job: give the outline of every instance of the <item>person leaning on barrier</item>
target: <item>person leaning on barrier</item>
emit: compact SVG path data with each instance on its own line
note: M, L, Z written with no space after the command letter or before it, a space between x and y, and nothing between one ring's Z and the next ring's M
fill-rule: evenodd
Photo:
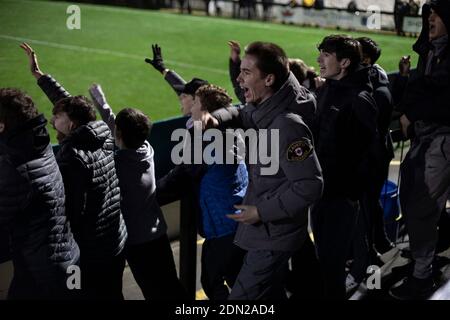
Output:
M14 274L8 293L8 299L70 299L67 283L67 271L70 266L76 266L79 261L79 248L74 239L65 211L65 201L63 181L54 156L46 127L47 121L43 115L39 113L31 97L16 89L2 88L0 92L0 229L7 232L11 248Z
M57 137L61 147L55 156L64 182L66 205L66 214L70 222L76 240L80 248L81 258L80 262L81 276L81 299L123 299L122 290L122 275L125 264L125 260L122 252L127 238L127 232L120 208L120 190L114 162L114 143L108 126L102 121L96 121L95 109L91 101L83 96L72 96L52 77L43 73L38 67L37 58L32 48L24 42L21 46L28 55L32 73L40 87L54 105L52 112L53 116L51 123L57 132Z
M450 94L450 49L448 41L448 31L450 27L450 2L442 0L434 0L422 7L423 24L420 36L412 48L420 55L416 74L409 77L405 92L400 103L399 109L403 114L400 119L404 135L411 140L411 146L401 166L400 204L405 218L409 236L411 253L414 261L414 272L398 286L391 288L390 295L400 299L417 299L429 297L436 288L432 274L437 237L437 224L441 215L445 210L445 206L449 195L450 177L450 110L449 106Z
M146 58L145 61L151 65L164 76L165 79L171 87L175 92L179 98L181 106L181 111L184 116L191 116L191 109L193 105L195 94L195 92L200 86L208 84L208 81L197 78L193 78L191 81L187 82L180 76L176 72L172 70L167 69L164 63L162 55L161 48L157 43L152 46L153 59ZM193 124L192 118L189 118L186 124L187 129L191 128Z
M206 126L234 126L246 129L251 128L256 130L257 134L267 129L267 137L258 143L267 143L267 149L279 147L279 152L271 157L278 166L276 173L264 172L268 165L262 165L260 160L249 164L249 186L242 205L236 207L243 212L237 214L230 214L229 217L239 222L235 243L247 251L242 268L232 289L229 300L243 300L285 299L286 295L284 290L287 273L288 262L294 251L299 249L307 236L308 214L309 206L320 198L322 191L322 174L314 149L311 132L302 119L303 115L314 114L315 108L315 99L305 88L300 85L288 68L288 60L284 51L277 44L261 42L253 42L246 49L240 68L239 82L244 91L247 105L243 108L220 109L203 118ZM279 140L271 144L272 135L276 136L279 131ZM258 151L251 147L248 153L255 155Z
M146 300L187 300L187 294L178 278L172 251L167 233L167 225L161 210L156 200L156 189L154 157L154 151L148 140L152 124L146 115L137 109L125 108L115 115L108 103L100 85L92 85L89 90L94 104L111 131L117 147L114 158L121 194L121 209L127 229L128 236L125 248L125 257L136 281L141 289Z

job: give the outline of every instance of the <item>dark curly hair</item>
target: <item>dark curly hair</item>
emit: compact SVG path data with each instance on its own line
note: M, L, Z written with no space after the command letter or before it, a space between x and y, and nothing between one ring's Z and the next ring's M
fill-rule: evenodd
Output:
M18 126L18 125L36 117L39 113L31 97L26 94L18 89L12 88L2 88L0 91L0 122L4 123L5 127L5 130L9 130L13 129Z
M53 115L61 112L65 112L68 116L71 121L78 127L80 126L96 120L96 116L95 109L92 102L88 98L84 96L79 95L79 96L64 98L57 102L54 107L52 111Z
M226 90L222 88L215 85L210 84L208 85L204 85L197 89L196 94L199 98L201 102L203 110L208 110L206 111L212 112L218 109L222 108L226 108L230 106L232 99L228 94Z

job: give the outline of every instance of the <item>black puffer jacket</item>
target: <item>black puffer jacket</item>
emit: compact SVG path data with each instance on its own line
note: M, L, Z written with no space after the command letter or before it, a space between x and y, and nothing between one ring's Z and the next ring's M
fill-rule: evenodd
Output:
M116 174L114 158L114 143L109 129L104 121L94 121L77 128L61 142L61 147L56 157L64 182L66 198L66 213L71 222L75 238L80 247L83 261L100 260L116 256L122 252L127 236L127 232L120 208L120 193L119 182ZM71 95L50 76L46 75L40 78L38 84L54 104L61 99Z
M123 249L127 234L120 208L120 193L119 184L115 169L114 154L114 145L108 126L102 121L94 121L75 129L62 143L56 158L62 174L66 191L66 211L72 225L76 239L80 247L83 259L100 259L118 255Z
M8 232L10 239L14 269L14 279L9 294L13 298L60 298L65 285L66 270L68 266L77 264L79 259L79 249L72 234L64 209L64 185L51 147L44 116L40 115L24 124L12 132L0 135L0 229Z

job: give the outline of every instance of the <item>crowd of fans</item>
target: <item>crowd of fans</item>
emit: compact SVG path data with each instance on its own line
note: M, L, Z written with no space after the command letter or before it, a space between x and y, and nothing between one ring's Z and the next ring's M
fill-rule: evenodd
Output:
M122 299L122 276L126 260L146 300L188 300L187 292L178 279L161 206L188 194L194 203L198 232L205 240L202 248L201 285L210 300L279 300L300 298L313 294L315 298L344 299L365 279L367 266L383 264L379 256L396 246L386 235L379 195L387 177L393 149L389 127L394 109L398 112L403 140L411 140L411 147L401 166L401 205L409 236L411 257L414 262L411 272L402 282L391 288L390 293L396 299L425 299L436 290L434 260L437 252L438 224L445 211L450 185L450 110L448 106L450 63L447 31L450 27L450 6L446 0L433 0L422 8L424 22L422 33L413 48L420 55L417 70L411 71L408 56L400 60L400 73L391 83L382 68L376 63L382 50L370 37L355 38L345 35L328 35L318 45L318 72L297 57L287 57L284 50L274 43L254 41L246 46L242 56L240 43L230 40L229 74L239 103L232 105L230 96L224 89L197 77L188 82L165 66L161 46L152 45L153 57L144 60L160 72L178 96L183 114L188 116L183 154L190 160L196 131L218 130L221 135L236 134L223 151L232 162L183 161L156 182L155 175L154 151L148 140L152 124L140 109L125 107L115 116L100 85L94 83L89 89L91 97L73 96L51 76L40 69L36 53L27 43L21 45L28 58L32 76L53 105L51 124L57 135L59 150L54 155L46 127L47 120L39 111L32 98L19 89L0 88L0 229L8 235L15 273L9 291L9 299ZM81 288L72 290L67 286L67 268L78 265L81 271ZM276 150L277 172L264 174L268 164L260 156L262 146L267 150ZM249 143L236 128L258 133L256 142ZM202 141L201 152L210 147L211 141ZM242 157L238 147L243 145L247 153ZM312 227L313 240L308 233L308 223Z

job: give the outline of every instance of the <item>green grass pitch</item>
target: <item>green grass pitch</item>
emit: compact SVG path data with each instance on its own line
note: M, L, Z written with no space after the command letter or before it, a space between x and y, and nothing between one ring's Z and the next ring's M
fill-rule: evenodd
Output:
M161 45L166 66L176 71L187 80L193 77L199 77L221 86L233 93L228 74L228 62L229 52L227 41L233 39L244 45L256 40L275 42L285 49L288 56L301 58L316 68L317 45L325 35L343 31L318 29L221 18L182 15L165 12L81 4L81 30L69 30L66 26L66 21L69 16L66 11L70 3L55 1L24 1L0 0L0 87L16 87L24 90L32 96L41 111L50 116L51 104L37 86L29 71L27 57L19 46L20 42L27 41L37 52L42 71L51 74L72 94L88 94L87 88L93 83L101 84L113 109L117 112L124 107L139 107L154 121L178 115L180 111L177 97L160 74L144 61L144 57L151 57L150 44L157 43ZM414 66L416 59L411 50L414 39L378 34L366 33L381 45L383 52L379 64L388 71L396 71L400 55L411 54ZM365 33L349 33L359 37Z

